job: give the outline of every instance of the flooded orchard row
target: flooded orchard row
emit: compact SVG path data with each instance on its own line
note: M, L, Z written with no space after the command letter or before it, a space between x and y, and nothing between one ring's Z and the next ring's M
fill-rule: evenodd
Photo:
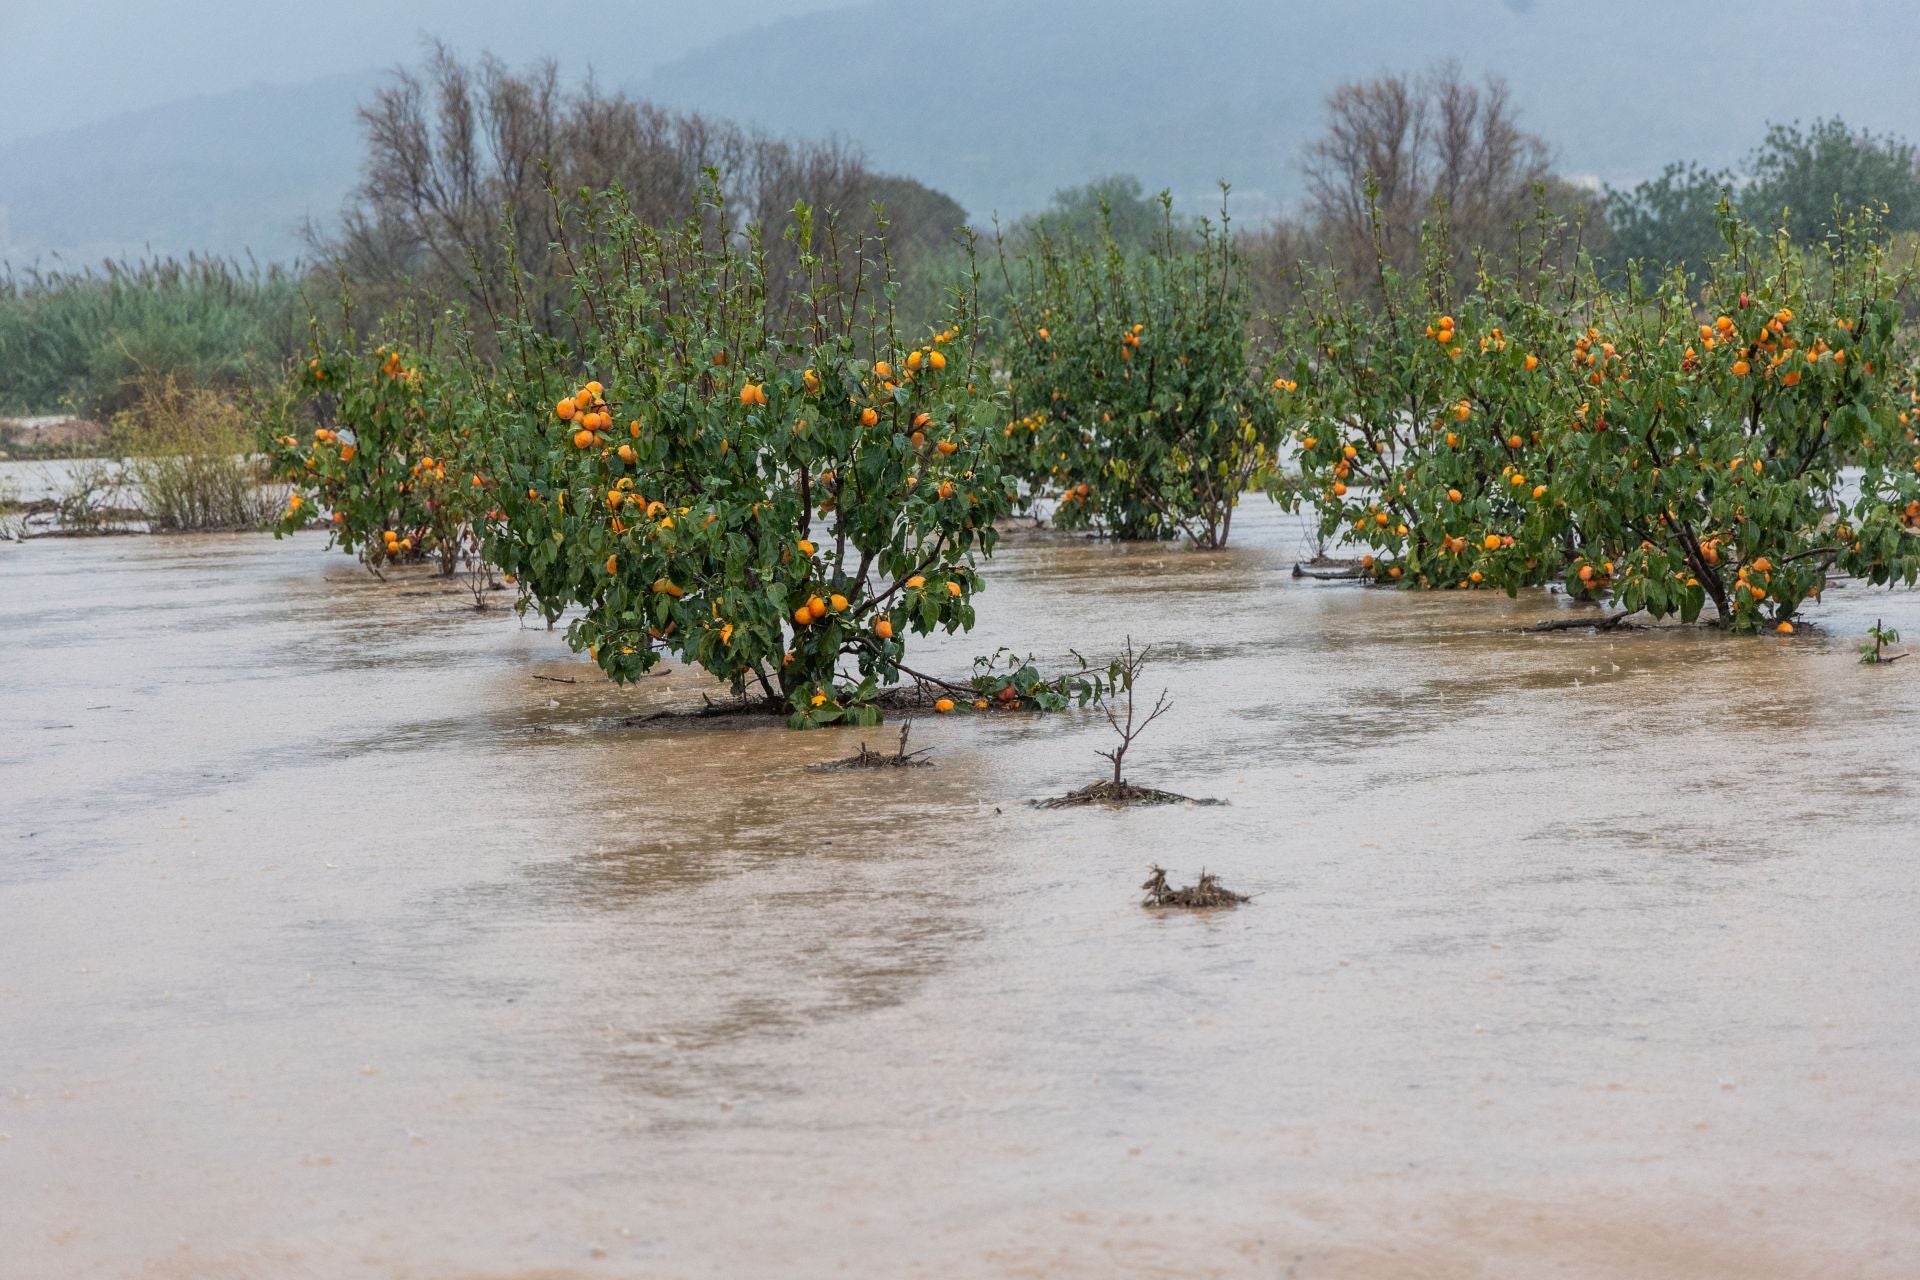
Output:
M0 1277L1466 1276L1909 1277L1920 1263L1919 793L1911 770L1920 663L1861 668L1853 648L1876 616L1920 636L1915 596L1837 588L1795 638L1734 639L1690 629L1525 635L1505 631L1565 607L1556 597L1394 592L1292 579L1301 525L1254 503L1225 554L1019 536L990 564L976 633L915 646L915 667L954 675L1003 643L1057 665L1072 648L1103 661L1127 635L1157 648L1146 682L1175 705L1127 755L1129 777L1226 806L1044 812L1024 803L1099 780L1110 733L1100 715L929 717L914 728L936 769L812 772L893 728L794 734L760 723L619 723L702 687L682 670L616 690L549 633L423 577L378 584L315 536L40 541L0 551ZM1206 867L1255 900L1225 913L1142 911L1137 887L1155 861L1185 884Z

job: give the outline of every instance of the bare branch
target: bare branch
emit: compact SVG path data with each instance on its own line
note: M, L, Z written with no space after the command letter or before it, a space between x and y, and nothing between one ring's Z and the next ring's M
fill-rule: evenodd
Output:
M1124 757L1134 741L1154 721L1171 708L1168 691L1163 689L1146 717L1136 725L1135 688L1139 674L1144 668L1152 651L1151 646L1135 651L1129 634L1125 641L1122 654L1118 659L1119 685L1125 692L1125 716L1123 721L1111 701L1104 707L1109 724L1121 740L1117 747L1109 750L1097 749L1095 753L1113 763L1113 786L1123 785Z
M581 239L579 192L619 187L640 223L656 227L680 221L699 206L705 173L713 171L730 197L724 210L709 205L701 212L716 237L740 236L748 225L760 228L768 259L765 276L775 311L797 303L799 245L786 235L802 200L825 216L887 201L896 254L941 251L965 216L958 203L917 183L872 172L858 148L843 139L790 140L696 113L677 113L586 82L571 87L551 60L516 71L491 56L465 62L447 46L434 42L417 68L396 70L359 113L367 148L361 178L331 229L308 225L308 241L319 263L356 283L372 317L424 288L497 315L521 293L528 319L548 333L563 333L570 322L574 282L551 246ZM826 270L860 281L872 271L856 242L835 246ZM510 242L520 257L516 270L505 247Z

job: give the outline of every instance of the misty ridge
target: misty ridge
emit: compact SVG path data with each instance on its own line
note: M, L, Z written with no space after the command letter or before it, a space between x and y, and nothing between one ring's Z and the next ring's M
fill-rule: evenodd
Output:
M521 72L551 56L562 86L587 83L673 113L692 113L797 145L830 141L876 172L902 176L953 201L977 227L1038 212L1060 191L1127 174L1149 193L1167 187L1186 216L1215 208L1219 180L1231 181L1238 226L1301 218L1314 193L1309 152L1328 126L1327 97L1342 85L1395 75L1414 80L1450 63L1473 85L1499 76L1512 122L1539 146L1539 169L1570 189L1629 188L1680 162L1710 173L1745 167L1769 123L1843 117L1851 129L1899 135L1920 105L1899 53L1920 35L1920 12L1881 0L1844 0L1809 25L1798 7L1761 0L1738 25L1713 11L1621 0L1600 25L1583 6L1527 0L1366 0L1337 7L1213 0L1178 6L1064 0L1039 6L994 0L933 11L889 2L827 8L767 0L708 30L674 6L583 5L595 41L552 48L503 8L481 5L457 25L429 4L417 11L461 33L452 51L468 60L488 51ZM195 253L284 262L309 254L303 228L335 225L368 160L360 109L393 80L392 67L421 67L427 31L394 20L362 69L245 88L196 77L174 101L0 145L0 255L17 265ZM74 201L68 173L86 171L106 197ZM336 66L360 52L323 47L311 65ZM1792 16L1793 41L1771 34Z

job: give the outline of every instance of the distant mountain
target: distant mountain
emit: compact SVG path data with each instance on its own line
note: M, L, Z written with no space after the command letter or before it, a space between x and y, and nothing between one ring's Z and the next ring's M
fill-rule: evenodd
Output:
M156 3L152 0L67 0L63 3L0 2L0 144L146 109L195 94L220 94L258 82L296 84L414 59L426 35L442 39L465 57L491 50L517 64L546 55L563 59L578 73L589 59L605 79L632 78L717 39L783 17L852 2L841 0L543 0L302 0L193 0L189 3Z
M615 0L566 0L576 29L601 33L581 47L600 78L669 105L740 118L788 135L840 134L866 147L877 169L911 175L955 196L977 219L1032 211L1056 189L1120 171L1173 189L1185 210L1207 210L1219 177L1235 182L1235 216L1252 222L1298 196L1300 150L1321 129L1324 95L1339 82L1456 58L1469 73L1495 71L1509 78L1524 122L1556 146L1562 171L1616 183L1638 180L1676 158L1728 164L1760 140L1766 122L1838 113L1856 126L1920 135L1920 82L1905 64L1920 41L1920 5L1908 0L1746 0L1737 8L1661 0L1229 0L968 0L953 4L876 0L739 30L750 22L825 0L752 0L713 18L714 43L662 64L643 51L689 47L697 10L656 0L651 10L675 14L674 40L648 44L648 28ZM57 251L74 262L149 249L293 256L302 218L331 216L357 176L361 143L353 111L381 79L374 72L225 92L0 146L0 256L19 262ZM408 58L410 34L396 29L390 57ZM541 51L519 44L502 52L519 64Z
M300 250L298 231L306 216L332 217L358 174L362 148L354 110L382 80L378 73L364 72L293 86L261 86L183 101L0 147L0 258L26 264L56 252L72 266L111 257L199 252L238 256L250 251L264 261L292 259Z
M307 214L332 217L359 172L361 140L353 108L382 78L378 68L419 61L427 36L438 36L465 58L491 50L518 67L552 55L570 78L594 73L603 85L632 80L708 42L786 15L823 9L848 0L541 0L328 0L197 0L187 5L108 0L104 3L30 5L0 0L0 261L31 262L56 254L73 263L123 253L243 252L284 261L301 248L294 230Z
M1833 0L1811 9L1796 0L1745 0L1737 7L1656 0L1504 0L990 0L949 6L881 0L732 37L657 70L637 87L652 97L799 133L839 132L865 143L879 167L910 173L956 196L977 216L1030 210L1057 188L1121 170L1137 173L1150 187L1171 186L1187 209L1206 209L1217 178L1233 180L1241 214L1266 213L1298 194L1300 148L1319 131L1324 95L1339 82L1456 58L1469 73L1499 72L1511 82L1524 122L1556 146L1564 172L1616 182L1641 179L1676 158L1731 162L1760 140L1766 120L1841 113L1852 124L1912 134L1920 129L1920 85L1907 66L1920 42L1920 6L1909 0Z

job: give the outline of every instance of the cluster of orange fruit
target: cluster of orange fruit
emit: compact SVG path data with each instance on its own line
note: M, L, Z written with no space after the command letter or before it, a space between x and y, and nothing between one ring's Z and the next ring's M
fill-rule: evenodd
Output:
M1451 357L1457 359L1462 353L1462 349L1455 344L1455 321L1450 315L1443 315L1427 326L1425 332L1426 336L1434 341Z
M1765 356L1767 375L1777 377L1783 387L1795 387L1802 379L1805 369L1788 367L1797 358L1805 366L1816 366L1826 360L1843 367L1850 357L1846 347L1835 348L1826 338L1816 337L1812 343L1802 348L1788 328L1795 316L1791 309L1781 308L1768 318L1752 339L1743 341L1731 316L1720 315L1710 324L1702 323L1698 330L1701 348L1711 351L1722 345L1738 348L1739 353L1729 367L1733 376L1745 378L1751 374L1754 360ZM1690 372L1699 368L1699 352L1691 344L1686 350L1682 368ZM1837 317L1833 325L1844 332L1851 332L1851 321ZM1743 297L1742 306L1748 305L1748 299Z
M935 347L924 349L916 348L906 357L904 370L897 374L890 361L884 359L874 362L873 373L886 393L891 394L903 383L913 381L916 373L923 370L936 371L944 369L947 361L945 355Z
M673 528L672 517L664 503L657 500L649 502L643 495L633 490L633 480L628 477L621 477L614 486L606 491L605 502L609 515L609 527L615 533L627 533L627 526L621 517L623 510L629 507L639 510L648 519L659 521L662 528ZM530 490L530 499L538 496Z
M806 602L795 609L792 614L796 626L805 626L821 620L830 612L839 613L846 611L851 604L845 595L835 593L826 598L816 595L810 596Z
M1596 591L1603 589L1611 582L1615 571L1614 563L1610 560L1605 560L1597 568L1593 563L1577 562L1576 576L1583 586Z
M1737 569L1735 593L1748 595L1756 605L1765 600L1770 592L1770 574L1773 566L1767 557L1762 556Z
M937 713L946 714L953 712L958 704L951 698L943 697L935 701L935 709ZM991 705L987 699L982 698L974 700L972 705L977 709L986 709ZM1009 694L1013 693L1010 689L1003 692Z
M342 444L337 432L324 428L319 428L314 431L315 448L340 446L339 456L341 461L351 461L357 451L355 445L351 443ZM285 437L282 442L289 447L296 447L296 442L293 437ZM307 464L309 470L313 469L313 458L309 457Z
M1354 527L1357 533L1365 531L1369 516L1376 526L1384 528L1393 523L1390 515L1376 504L1369 504L1366 513L1356 519ZM1396 535L1405 536L1409 530L1404 523L1393 524Z
M1613 343L1601 340L1599 329L1591 327L1575 343L1573 362L1576 367L1583 367L1589 370L1587 381L1592 385L1602 385L1611 366L1616 381L1625 381L1630 374ZM1597 358L1592 352L1597 344L1601 355Z
M555 406L556 416L563 422L573 423L576 427L572 439L575 448L586 449L607 443L604 433L611 429L613 422L607 403L603 398L604 388L598 381L590 381L573 395L562 399ZM631 433L636 439L639 433L637 421L629 426Z
M1016 431L1022 428L1026 429L1029 433L1037 433L1038 429L1047 422L1047 415L1042 412L1036 412L1008 424L1004 433L1007 438L1012 438Z
M410 537L402 538L393 530L389 529L384 532L384 545L387 556L392 559L398 559L412 550L413 543Z
M1701 345L1710 352L1723 342L1737 342L1736 326L1730 316L1720 315L1713 324L1701 324L1698 331ZM1693 372L1699 368L1699 352L1690 344L1683 352L1682 371ZM1737 376L1744 377L1750 372L1750 363L1743 358L1735 361L1730 370Z
M792 617L796 627L806 626L820 621L830 613L837 614L846 612L851 606L849 599L842 594L831 593L825 596L814 594L793 610ZM892 640L896 630L890 618L882 616L875 619L872 626L875 635L882 641ZM926 578L916 573L907 579L905 585L909 590L920 590L926 588ZM949 581L944 584L948 595L957 598L964 594L964 589L958 582ZM799 545L805 555L811 556L813 549L811 542L802 539Z
M964 593L964 589L959 582L949 580L944 585L946 592L953 597L961 597ZM910 589L924 589L926 585L926 579L921 575L916 574L907 579L906 586Z
M1510 488L1524 488L1527 483L1526 475L1509 465L1504 467L1502 474L1506 479ZM1531 495L1536 500L1544 498L1549 490L1546 484L1537 484L1531 487ZM1518 435L1509 439L1510 447L1517 448L1521 447L1515 441L1519 440Z

